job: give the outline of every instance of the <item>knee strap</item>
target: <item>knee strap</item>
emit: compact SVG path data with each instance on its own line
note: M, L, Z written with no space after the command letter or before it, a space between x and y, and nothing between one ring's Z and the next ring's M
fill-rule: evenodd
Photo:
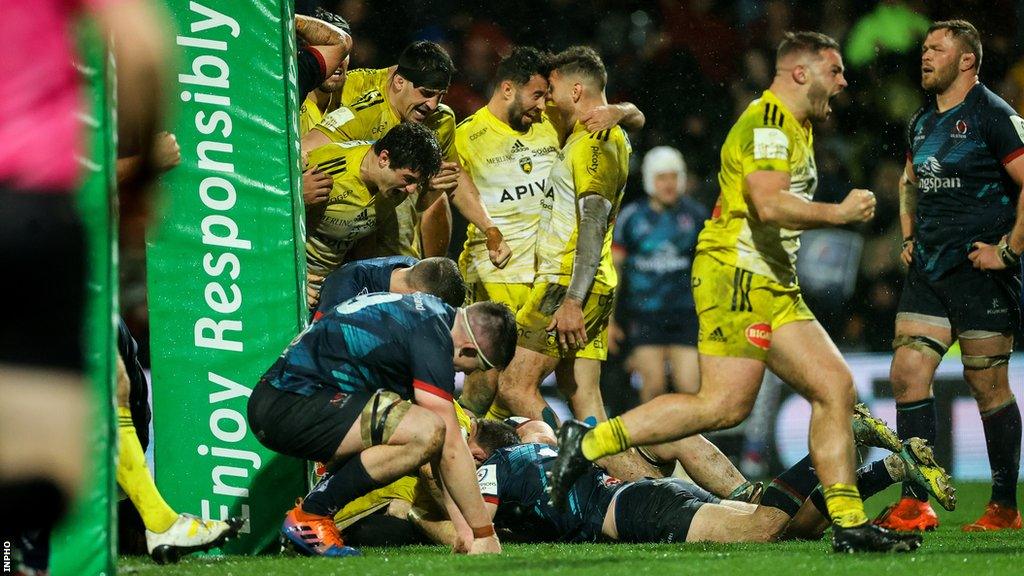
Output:
M965 370L982 370L1009 364L1010 354L1006 354L973 356L969 355L962 355L961 358L963 366Z
M375 446L387 443L410 408L412 403L401 399L394 391L378 390L362 410L360 421L360 429L362 442L365 447Z
M893 350L905 346L929 356L939 359L947 352L948 346L936 339L927 336L917 335L899 335L894 338L892 346Z

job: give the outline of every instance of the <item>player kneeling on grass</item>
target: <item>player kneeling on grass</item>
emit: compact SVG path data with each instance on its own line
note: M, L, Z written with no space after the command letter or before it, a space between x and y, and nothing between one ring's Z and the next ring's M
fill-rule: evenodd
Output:
M332 516L347 502L395 480L430 462L442 487L445 509L456 525L455 552L498 553L501 549L473 478L473 459L457 425L452 399L455 369L466 372L506 366L514 353L516 335L514 318L508 308L492 303L478 303L466 308L451 308L432 295L372 293L343 302L300 334L263 376L248 401L248 421L257 438L268 448L293 457L325 462L328 474L286 517L281 531L284 542L301 553L326 556L351 556L359 552L343 543Z

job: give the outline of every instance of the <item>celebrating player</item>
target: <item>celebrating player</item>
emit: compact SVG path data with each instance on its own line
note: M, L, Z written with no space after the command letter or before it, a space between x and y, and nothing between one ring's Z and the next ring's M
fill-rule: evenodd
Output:
M434 134L423 126L405 122L392 128L372 145L364 142L354 143L335 143L318 148L308 155L308 164L332 176L333 186L323 215L315 225L311 224L311 231L306 241L307 274L313 289L319 290L319 284L325 276L340 266L346 254L356 240L371 233L378 225L377 207L384 199L393 198L402 199L415 192L417 187L437 173L441 165L441 152Z
M287 516L281 531L286 542L302 553L326 556L349 556L359 553L343 543L332 517L345 503L391 482L430 461L444 490L446 510L458 527L460 543L457 549L475 553L500 552L500 547L473 480L473 460L460 432L452 402L455 370L469 372L507 364L514 350L515 326L511 313L502 304L480 303L464 309L452 309L433 296L417 293L410 295L376 293L356 297L338 306L299 335L260 380L248 401L248 419L254 433L266 447L287 455L326 463L328 474Z
M922 47L921 85L933 98L917 112L908 126L907 161L900 183L901 225L904 238L902 258L909 267L896 318L891 378L897 405L897 428L901 436L920 436L934 442L937 422L931 381L942 357L954 340L959 340L965 377L981 413L993 482L991 499L982 517L962 529L972 531L1022 528L1016 493L1020 457L1021 415L1008 381L1008 366L1014 333L1019 327L1021 280L1020 256L1024 248L1024 197L1020 193L1024 177L1024 119L978 80L983 50L977 29L965 20L951 20L932 25ZM938 525L937 516L913 486L905 486L903 498L887 513L882 525L898 529L931 529Z
M778 48L774 81L761 97L750 104L731 130L721 150L720 195L711 218L700 235L693 270L693 290L700 326L698 345L702 386L697 394L665 394L588 432L582 423L568 423L560 432L560 457L554 468L553 501L563 507L567 491L589 461L638 445L650 444L738 424L748 415L767 366L812 402L810 450L834 526L833 545L836 550L862 551L895 549L903 545L903 539L868 522L855 481L853 437L848 426L854 403L853 377L834 344L803 301L796 281L795 266L800 230L869 220L874 216L875 198L869 190L853 189L840 205L812 202L817 176L811 144L811 122L825 120L831 111L829 101L847 85L838 43L819 32L788 33Z

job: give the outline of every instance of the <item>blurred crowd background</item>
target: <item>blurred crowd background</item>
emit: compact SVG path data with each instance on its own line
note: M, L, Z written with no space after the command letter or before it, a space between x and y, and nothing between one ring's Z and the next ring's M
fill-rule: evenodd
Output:
M736 116L772 81L774 48L786 30L814 29L834 36L842 44L850 87L835 100L831 120L815 127L815 147L820 179L816 198L823 201L840 201L851 187L867 187L876 193L879 203L876 220L847 234L812 242L816 253L801 255L804 295L843 351L888 351L902 275L898 260L899 244L897 181L904 161L906 123L925 98L919 87L919 45L932 19L969 18L981 31L985 48L981 79L1019 110L1024 110L1024 58L1020 49L1024 32L1018 18L1018 2L1009 0L914 1L702 0L521 0L514 2L463 0L409 0L398 3L363 0L297 0L297 4L318 4L343 16L351 24L355 41L350 68L390 66L407 43L421 38L436 41L448 50L459 69L445 100L460 120L486 103L495 64L516 43L555 51L582 42L599 50L609 69L609 100L634 102L647 116L646 128L631 135L634 152L626 203L643 197L639 166L645 152L656 145L671 145L684 152L689 172L687 192L709 207L716 201L719 148ZM137 280L126 282L121 303L137 335L146 340L144 288L132 263L141 261L128 255L124 273ZM457 214L450 255L455 259L461 249L465 226Z

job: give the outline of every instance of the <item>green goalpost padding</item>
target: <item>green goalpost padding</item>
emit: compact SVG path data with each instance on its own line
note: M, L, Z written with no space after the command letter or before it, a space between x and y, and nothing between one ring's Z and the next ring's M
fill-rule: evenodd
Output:
M172 70L176 115L170 126L181 148L181 165L165 175L162 205L147 244L154 416L155 470L158 488L174 509L216 519L240 515L248 520L239 537L224 548L231 553L256 553L269 545L295 496L304 492L303 464L263 449L249 429L246 417L247 398L258 379L305 324L306 312L302 290L304 267L302 204L298 193L300 177L293 11L291 2L276 0L257 2L212 2L208 0L166 0L176 31L179 58Z

